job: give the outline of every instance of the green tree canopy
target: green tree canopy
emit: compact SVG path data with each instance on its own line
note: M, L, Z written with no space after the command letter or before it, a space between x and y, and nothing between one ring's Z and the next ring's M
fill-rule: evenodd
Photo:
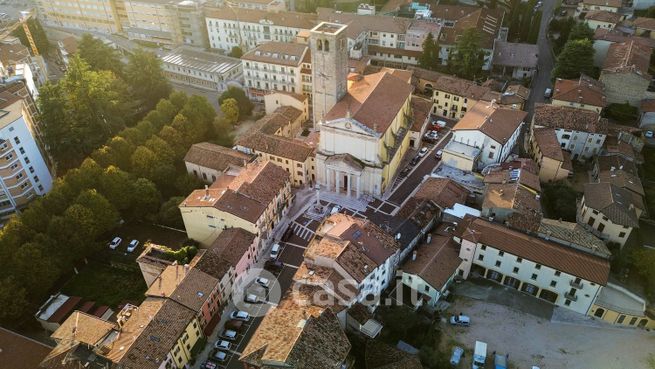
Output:
M171 87L163 72L161 65L161 61L154 53L146 51L142 49L136 49L129 57L128 63L125 68L125 77L136 99L142 103L142 111L148 111L154 108L160 100L169 96L171 92Z
M221 110L223 113L225 118L230 124L234 124L238 122L239 118L239 109L238 102L233 98L228 98L223 101L220 106Z
M567 42L558 57L552 74L554 78L573 79L577 79L583 73L594 77L596 73L593 60L595 51L592 42L589 40L572 40Z
M122 76L123 72L123 64L119 52L115 49L107 45L99 39L94 37L86 32L82 37L78 44L78 53L81 58L85 60L91 69L97 71L108 70L113 72L118 76Z
M425 69L432 70L436 70L440 67L439 52L439 46L437 42L434 38L431 32L429 32L422 46L423 49L418 61L420 67Z
M451 72L459 77L471 80L481 76L482 68L484 64L484 52L480 46L480 36L476 28L471 28L464 31L462 35L457 42L455 48L451 50L449 57L449 68Z
M228 56L236 58L241 58L243 54L243 50L238 46L233 46Z
M222 93L218 100L220 106L224 100L231 98L235 99L238 103L239 107L239 117L244 118L250 115L254 106L243 90L237 87L230 86L226 91Z
M568 36L568 41L575 40L593 40L594 32L586 23L582 22L577 22L572 27Z

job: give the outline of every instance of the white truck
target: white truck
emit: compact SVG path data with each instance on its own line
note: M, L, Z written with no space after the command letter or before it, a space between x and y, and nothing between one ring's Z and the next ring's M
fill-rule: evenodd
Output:
M472 369L484 369L486 360L487 350L487 343L479 341L476 341L475 346L472 365Z

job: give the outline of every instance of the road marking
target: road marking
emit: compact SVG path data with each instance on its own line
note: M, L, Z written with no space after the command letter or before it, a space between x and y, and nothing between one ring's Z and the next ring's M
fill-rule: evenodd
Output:
M283 263L283 265L293 269L298 269L299 267L300 266L291 265L293 264Z
M308 246L303 246L291 243L284 243L287 245L302 249L306 249L307 247Z

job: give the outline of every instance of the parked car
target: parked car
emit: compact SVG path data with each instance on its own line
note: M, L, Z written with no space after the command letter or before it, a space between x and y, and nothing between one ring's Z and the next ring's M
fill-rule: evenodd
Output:
M233 341L235 340L237 336L237 332L233 330L226 329L220 336L222 338L226 340Z
M225 340L217 340L214 344L214 348L221 350L229 350L231 347L231 343Z
M412 166L415 166L420 161L420 157L418 156L415 157L411 160L409 164Z
M240 332L243 326L243 321L234 319L230 319L232 320L228 320L225 324L225 327L226 329L238 332Z
M332 214L330 215L336 214L340 212L342 208L340 205L335 205L331 210L330 214Z
M260 285L266 288L268 288L270 284L270 281L266 278L262 277L258 277L255 282Z
M275 243L272 248L270 254L270 258L274 260L279 256L280 249L281 247L279 243Z
M547 98L551 98L552 96L552 89L550 88L546 88L544 93L544 97Z
M244 321L248 321L250 320L250 316L247 312L243 311L235 311L231 313L230 318Z
M450 363L453 365L457 365L461 362L460 361L464 354L464 349L458 346L453 347L453 352L451 356Z
M220 362L222 362L226 361L227 357L227 353L223 351L219 350L213 350L210 355L210 359L213 360Z
M647 138L653 138L654 134L654 132L650 130L646 131L645 130L644 136Z
M470 318L467 316L460 313L459 315L452 315L450 318L450 323L451 325L464 326L469 326L470 324Z
M207 361L205 361L200 367L200 369L217 369L217 364L209 360Z
M132 252L138 247L139 243L139 241L135 239L133 239L129 244L127 248L127 252Z
M436 127L442 128L446 127L447 124L448 123L442 120L435 120L437 121L433 121L432 124L434 126L438 126Z
M115 249L121 244L122 240L120 237L114 237L112 241L109 243L109 247L112 249Z
M284 266L284 265L281 261L277 260L267 260L264 264L264 269L273 272L277 272L281 271Z
M400 172L399 176L401 177L405 177L411 172L411 168L407 167L406 167Z
M253 304L258 304L263 302L257 295L253 294L246 294L244 298L244 302L250 303Z
M440 160L442 157L443 152L442 150L438 150L435 154L435 158Z
M428 148L424 147L420 149L418 153L418 157L422 157L421 158L426 156L428 152Z
M474 354L473 358L472 369L482 369L485 367L487 348L487 343L480 341L476 341L475 346Z
M506 355L496 353L494 357L494 365L495 369L506 369L509 367L507 366L508 360L508 354L504 354Z

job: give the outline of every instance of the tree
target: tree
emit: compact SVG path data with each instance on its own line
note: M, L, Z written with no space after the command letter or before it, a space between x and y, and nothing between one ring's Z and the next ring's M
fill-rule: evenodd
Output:
M115 207L103 196L94 188L81 192L75 201L75 203L83 206L91 211L93 215L91 219L93 222L94 227L92 231L94 238L109 230L113 229L118 224L119 215Z
M0 323L4 326L16 325L19 319L25 316L25 312L30 311L28 304L26 290L21 282L17 282L16 277L10 275L0 279L0 306L3 306L0 310Z
M160 223L174 228L183 229L184 225L180 211L178 207L179 205L185 198L181 196L177 197L172 197L161 205L158 215L158 220Z
M234 98L230 98L223 101L220 106L221 110L224 114L225 120L231 124L236 124L239 119L239 108L238 103Z
M232 147L234 144L234 127L228 120L223 117L214 119L214 130L216 138L215 142L220 145L226 147Z
M557 59L553 73L553 78L574 79L579 78L580 74L583 73L592 76L596 75L593 58L595 50L594 49L591 40L573 40L567 42Z
M85 33L82 37L78 44L78 53L80 57L86 61L91 69L97 71L108 70L113 72L118 76L122 76L123 72L123 64L120 56L117 50L107 45L98 38L94 38L91 34Z
M531 25L530 31L527 38L527 42L532 44L536 44L538 40L538 38L540 31L540 27L543 13L542 11L538 11L535 15Z
M34 18L27 19L28 26L34 40L36 46L40 54L47 56L49 55L50 47L50 43L47 37L46 33L38 19ZM23 28L19 27L11 33L12 35L19 38L21 44L29 48L32 53L29 42Z
M21 246L14 254L12 261L12 268L15 272L15 276L19 279L30 295L32 295L40 297L46 293L57 279L60 272L50 256L47 245L35 242L29 242Z
M626 102L622 104L614 103L606 107L603 111L603 116L609 118L618 122L622 124L626 124L634 126L637 121L639 116L639 112L638 108L633 106Z
M431 32L429 32L422 46L423 49L418 61L420 67L425 69L432 70L436 70L440 67L439 54L439 48L438 44L435 40Z
M143 219L147 216L156 215L159 209L161 196L155 184L149 180L144 178L138 178L133 185L133 191L132 216L135 219Z
M131 206L131 199L132 181L128 173L114 166L108 166L105 170L100 180L99 191L117 210L122 212Z
M554 183L544 184L542 188L542 203L545 214L550 218L576 222L576 209L577 194L573 188L562 182L552 182Z
M148 111L154 108L160 100L169 96L171 92L171 87L163 72L161 65L161 60L153 53L140 49L136 49L129 57L127 65L125 68L125 76L128 83L135 98L142 103L142 111Z
M650 298L655 298L655 251L650 249L642 248L635 251L632 258L634 269L642 278L646 286L645 286Z
M241 58L243 54L243 50L238 46L233 46L228 56L236 58Z
M449 56L449 68L451 72L459 77L472 80L481 75L482 67L484 64L484 52L480 46L480 36L478 32L475 28L469 28L463 32L455 47L451 52Z
M593 40L594 32L586 23L582 22L578 22L573 25L570 31L568 37L568 41L575 40Z
M648 18L655 18L655 6L650 6L652 7L647 8L644 16Z
M526 3L521 3L522 10L521 15L520 27L518 36L516 35L518 40L522 42L527 40L529 35L533 19L534 11L534 7L536 4L536 0L530 0Z
M239 106L239 117L244 118L251 114L253 107L252 103L243 90L237 87L230 86L226 91L222 93L218 100L220 106L225 99L232 98L238 102Z

